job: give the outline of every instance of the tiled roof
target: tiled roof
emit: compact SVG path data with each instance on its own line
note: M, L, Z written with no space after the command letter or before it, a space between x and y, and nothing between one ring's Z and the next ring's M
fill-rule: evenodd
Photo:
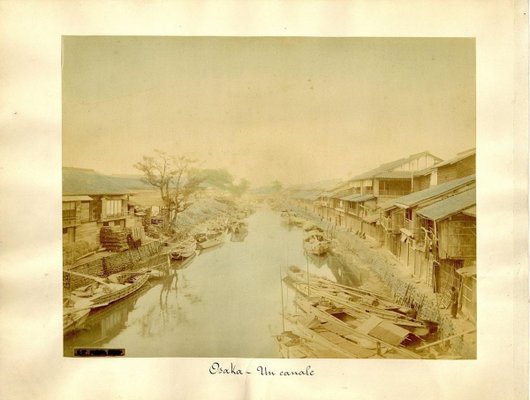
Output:
M64 167L62 170L62 181L63 195L93 195L116 194L128 194L132 192L123 186L120 182L120 179L101 174L93 170L76 168Z
M449 192L458 188L475 182L475 175L471 175L466 177L454 180L420 191L409 194L395 199L394 204L401 206L407 207L411 207L418 204L423 201L443 194Z
M92 198L88 196L81 195L79 196L62 196L62 201L65 202L79 201L84 202L92 201L93 200Z
M349 195L350 194L352 190L350 189L342 189L344 190L339 190L332 193L327 196L328 197L340 199L345 196Z
M435 203L427 207L421 209L417 211L417 214L427 219L435 221L445 219L466 209L475 205L476 203L476 192L475 187L469 190L455 195Z
M372 194L368 194L360 196L359 196L352 199L350 201L357 203L366 201L370 200L375 199L375 196Z
M396 168L421 156L426 155L430 155L440 161L442 161L441 159L433 155L428 152L423 152L421 153L413 154L411 156L383 164L376 168L368 171L362 174L356 176L351 179L351 181L359 180L377 177L381 174L390 172ZM407 173L410 178L410 172L403 171Z
M345 196L340 198L340 200L347 201L352 201L358 197L362 196L359 194L353 194L351 195Z
M436 168L441 167L447 165L453 164L464 159L475 155L476 153L476 149L474 148L472 149L458 153L454 158L444 161L440 162L440 163L435 165L434 167Z

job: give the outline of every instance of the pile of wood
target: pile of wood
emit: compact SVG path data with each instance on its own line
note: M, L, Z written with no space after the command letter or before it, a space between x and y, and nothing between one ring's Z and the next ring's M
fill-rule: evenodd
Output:
M156 239L160 239L161 237L160 231L154 226L153 225L149 225L145 230L146 235L152 238Z
M128 230L118 227L102 226L100 233L100 243L106 250L115 252L127 250L129 248L127 238Z
M147 231L148 228L151 224L151 219L152 213L151 208L147 208L144 212L145 215L142 216L142 224Z

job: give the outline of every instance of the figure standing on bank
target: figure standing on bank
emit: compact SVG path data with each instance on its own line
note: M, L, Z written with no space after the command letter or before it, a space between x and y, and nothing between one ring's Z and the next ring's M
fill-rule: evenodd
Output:
M451 292L451 312L452 318L457 318L458 304L458 292L457 292L455 287L453 286L452 285Z

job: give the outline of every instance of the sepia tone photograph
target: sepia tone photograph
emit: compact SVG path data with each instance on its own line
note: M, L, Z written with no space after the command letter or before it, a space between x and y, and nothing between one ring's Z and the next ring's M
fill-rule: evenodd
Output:
M132 357L183 357L401 359L461 360L477 358L476 171L476 51L474 38L99 36L64 36L62 40L62 265L64 357L83 356L95 351Z

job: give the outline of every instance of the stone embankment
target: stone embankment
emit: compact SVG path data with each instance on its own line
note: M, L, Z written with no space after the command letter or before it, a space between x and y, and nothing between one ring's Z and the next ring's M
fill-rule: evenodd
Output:
M78 259L74 264L65 266L65 270L101 278L127 270L138 270L145 267L152 267L167 262L167 251L164 251L163 236L158 235L158 239L150 238L138 248L115 252L105 251L93 252L94 254ZM212 199L201 199L179 215L176 222L177 236L193 232L200 229L210 221L221 216L227 216L236 210L235 206L230 202L223 202ZM63 288L72 290L92 282L89 278L74 275L63 271Z

